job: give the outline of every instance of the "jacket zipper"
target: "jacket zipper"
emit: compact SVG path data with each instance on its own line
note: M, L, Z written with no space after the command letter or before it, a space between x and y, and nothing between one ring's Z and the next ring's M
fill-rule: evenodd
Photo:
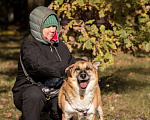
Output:
M54 48L55 50L57 55L56 55L53 53L53 49L51 45L50 47L51 51L56 57L58 59L61 61L62 61L62 60L56 48L55 46Z
M54 47L56 52L58 56L60 61L62 61L62 60L56 48L57 47Z

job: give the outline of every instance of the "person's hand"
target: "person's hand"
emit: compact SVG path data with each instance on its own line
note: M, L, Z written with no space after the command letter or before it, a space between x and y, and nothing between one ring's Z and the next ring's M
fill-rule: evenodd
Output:
M73 64L71 65L65 69L65 73L67 73L67 71L74 67L75 64Z

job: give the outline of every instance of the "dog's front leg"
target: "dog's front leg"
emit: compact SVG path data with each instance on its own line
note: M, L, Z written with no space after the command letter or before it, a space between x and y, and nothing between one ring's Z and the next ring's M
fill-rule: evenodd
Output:
M62 120L70 120L70 118L67 118L65 114L63 112L62 115Z
M62 120L65 120L65 116L63 112L62 115Z
M104 120L103 115L103 111L101 106L99 106L98 109L97 108L100 118L100 120Z
M95 114L92 114L88 116L85 118L88 120L95 120Z
M73 117L72 116L71 114L63 113L62 114L62 120L69 120Z
M95 120L95 115L94 113L93 118L92 120Z

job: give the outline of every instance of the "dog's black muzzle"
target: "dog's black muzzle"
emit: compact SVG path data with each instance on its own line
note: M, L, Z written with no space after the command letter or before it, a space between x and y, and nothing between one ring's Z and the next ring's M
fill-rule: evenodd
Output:
M87 73L83 72L81 73L80 74L80 78L85 79L86 78L86 74Z
M78 81L79 84L82 89L85 89L87 86L89 82L90 78L90 76L88 75L89 74L84 71L83 71L79 73L77 77Z
M84 71L79 73L77 78L79 79L77 80L89 80L90 76L87 74L89 73L87 73Z

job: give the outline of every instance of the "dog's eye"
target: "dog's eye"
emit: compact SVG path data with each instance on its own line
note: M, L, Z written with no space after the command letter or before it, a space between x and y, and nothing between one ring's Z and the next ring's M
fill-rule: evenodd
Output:
M87 66L86 65L86 70L91 70L91 68Z
M80 67L79 66L74 70L79 71L80 69Z

